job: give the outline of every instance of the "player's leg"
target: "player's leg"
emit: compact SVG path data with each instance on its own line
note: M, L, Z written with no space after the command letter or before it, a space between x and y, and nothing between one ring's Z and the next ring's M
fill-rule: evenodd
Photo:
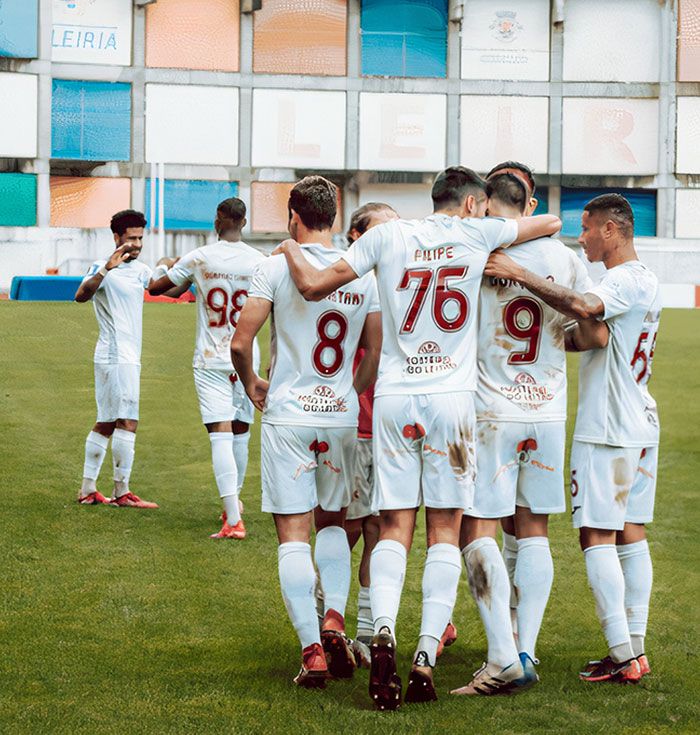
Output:
M369 645L374 631L373 626L373 617L370 599L370 584L371 580L370 573L371 556L379 540L380 526L379 515L369 515L363 519L362 524L363 549L359 569L359 580L357 626L356 638L363 644Z
M511 516L514 512L519 464L516 450L520 435L519 427L503 422L478 422L476 459L477 471L473 502L462 519L460 535L460 547L465 563L470 590L475 601L486 633L488 649L486 662L470 682L452 693L470 695L489 694L497 692L507 693L518 687L523 673L513 636L510 613L510 583L505 563L495 539L500 518Z
M573 441L571 458L573 523L579 530L581 547L584 553L588 580L596 602L596 609L608 646L608 655L601 660L591 661L580 674L581 679L588 682L611 681L636 681L641 677L639 664L633 655L625 607L625 581L615 544L617 531L623 530L627 501L636 468L636 457L627 449Z
M511 621L514 637L517 643L518 638L517 617L517 595L514 583L514 579L518 548L515 532L515 516L511 516L501 519L502 541L501 552L505 563L509 578L511 591L510 601Z
M302 667L294 683L306 687L323 687L328 674L326 662L322 648L313 592L315 573L311 554L310 535L313 509L317 503L314 474L316 465L315 455L308 447L313 438L313 429L297 426L281 426L262 423L261 434L262 511L273 514L279 542L278 565L281 591L289 617L300 641L302 652Z
M642 450L636 475L630 492L624 528L616 537L617 550L625 581L625 604L633 652L639 663L642 676L650 673L649 663L645 651L645 640L653 576L652 562L646 537L645 525L653 521L653 513L658 457L658 447Z
M233 388L235 419L232 424L233 436L233 451L237 468L238 478L237 492L241 493L245 480L247 469L249 453L250 429L254 421L255 408L247 396L240 381L236 378L231 384Z

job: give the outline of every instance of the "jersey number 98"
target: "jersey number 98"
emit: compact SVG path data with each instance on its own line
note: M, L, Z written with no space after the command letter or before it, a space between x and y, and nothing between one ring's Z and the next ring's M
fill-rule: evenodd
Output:
M209 327L222 327L226 325L227 319L234 328L237 326L238 315L242 309L248 294L248 292L242 289L234 292L231 296L230 303L230 314L229 311L229 300L227 292L223 288L215 287L208 292L206 298L206 302L210 312Z

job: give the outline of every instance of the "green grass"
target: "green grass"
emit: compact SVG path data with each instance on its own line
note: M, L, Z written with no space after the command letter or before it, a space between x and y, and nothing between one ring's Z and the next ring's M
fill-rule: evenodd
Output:
M663 431L656 521L649 531L656 575L647 645L654 674L637 687L585 686L575 676L582 662L605 651L569 514L554 519L551 530L556 577L539 645L541 685L520 697L476 700L448 697L448 689L465 683L484 658L485 638L463 579L454 618L461 636L435 670L440 699L434 706L407 706L396 713L375 713L368 704L366 671L352 681L332 683L325 693L299 691L290 683L300 661L297 641L278 592L276 544L271 519L259 512L259 423L255 427L244 497L249 538L243 543L211 542L206 536L215 529L219 505L209 462L209 444L199 418L190 369L195 317L192 306L145 305L141 419L132 484L135 491L162 504L160 511L148 512L77 506L74 502L82 467L84 439L94 420L92 358L96 329L91 307L72 304L0 304L0 481L2 488L0 647L0 731L4 733L339 733L493 732L654 733L698 731L698 525L697 479L700 475L700 312L670 310L663 314L651 388L659 400ZM410 559L398 628L401 672L406 673L418 630L424 537L422 525ZM99 487L108 493L111 467L108 456ZM354 625L356 585L354 580L349 608L350 631Z

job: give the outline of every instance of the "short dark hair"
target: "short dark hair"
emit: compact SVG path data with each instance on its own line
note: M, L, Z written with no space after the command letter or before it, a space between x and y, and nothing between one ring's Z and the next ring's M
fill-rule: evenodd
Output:
M615 193L609 193L598 196L591 200L584 206L584 210L591 214L601 213L608 219L612 220L619 228L622 234L628 238L632 238L634 233L634 216L632 208L628 200L622 195Z
M224 200L218 204L216 212L218 216L229 219L237 223L246 217L246 205L242 200L236 197L232 197Z
M518 177L511 173L504 173L493 176L487 180L486 189L486 193L487 197L496 199L500 201L505 205L517 208L519 212L524 213L527 207L529 200L529 192L524 182Z
M367 229L373 213L388 210L394 212L396 211L389 204L378 202L371 202L361 206L352 213L348 231L346 236L349 244L354 242L350 236L350 231L355 230L361 235L365 233Z
M500 171L505 172L505 170L510 169L517 170L524 174L530 188L530 192L529 196L534 196L534 195L536 189L534 175L532 170L530 167L523 163L515 161L506 161L493 167L488 173L486 178L488 179L496 173Z
M452 205L460 205L468 195L474 195L485 190L485 181L472 170L462 166L454 166L447 168L437 175L432 188L431 195L435 210Z
M334 222L337 211L337 188L332 182L321 176L313 175L302 178L291 190L288 202L289 217L294 209L307 229L321 231L330 229Z
M113 233L122 236L128 228L137 227L141 227L145 228L147 224L144 214L138 211L132 209L128 209L116 213L112 217L110 223L110 228Z

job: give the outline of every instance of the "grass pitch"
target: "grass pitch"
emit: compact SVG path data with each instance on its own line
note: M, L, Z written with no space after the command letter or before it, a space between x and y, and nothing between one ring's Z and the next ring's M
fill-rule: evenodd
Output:
M206 537L218 527L219 502L210 465L209 444L198 414L191 371L195 316L193 306L145 305L141 416L132 483L134 491L161 504L158 511L76 506L85 437L94 420L92 356L97 327L89 305L0 303L0 458L2 497L0 644L0 730L4 733L380 733L474 732L659 733L700 731L698 705L698 486L700 471L700 312L667 310L662 317L651 387L659 402L663 428L656 519L649 532L655 576L647 647L653 674L637 687L585 686L575 676L582 663L606 650L568 514L550 523L556 578L539 645L541 685L518 697L486 699L451 698L447 690L465 683L484 660L485 639L464 578L454 616L460 639L442 657L435 674L440 700L436 705L405 706L397 713L374 713L367 696L367 673L361 670L352 681L331 683L325 692L299 691L290 683L299 666L299 648L278 589L276 542L271 519L259 512L259 422L255 427L244 495L249 538L243 542L215 542ZM405 678L418 631L424 536L422 522L409 562L398 627L400 671ZM98 487L109 494L112 461L107 457ZM349 632L353 632L357 583L354 577L348 613ZM575 358L571 364L571 397L575 396Z

